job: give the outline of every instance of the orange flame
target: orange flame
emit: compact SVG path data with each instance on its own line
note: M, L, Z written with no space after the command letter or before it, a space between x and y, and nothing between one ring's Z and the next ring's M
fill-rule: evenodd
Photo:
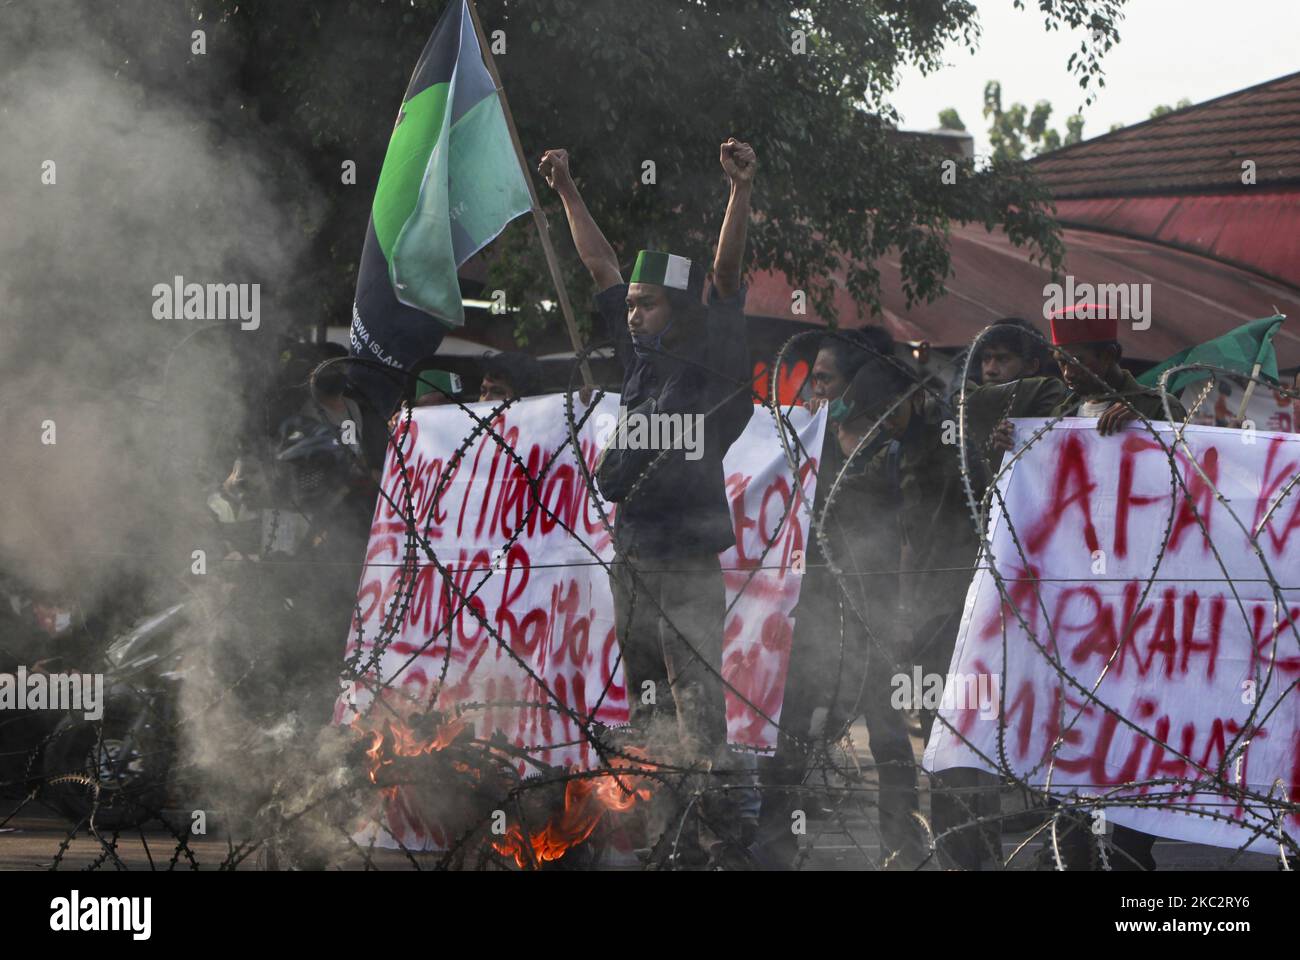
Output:
M613 770L595 776L570 780L566 785L563 810L551 816L543 828L526 841L520 825L512 825L503 840L493 842L494 849L500 854L512 856L519 867L524 869L531 861L540 864L561 859L570 849L588 839L607 812L623 813L632 809L639 800L648 800L652 793L650 780L644 775L618 772L633 767L633 762L616 758ZM642 763L637 769L654 769L654 764Z
M361 723L361 716L356 716L351 723L352 727L363 735L368 734L372 739L371 745L365 752L370 764L368 775L372 783L378 783L378 773L385 766L390 765L395 757L414 757L443 750L454 742L467 726L467 720L460 716L440 726L428 742L423 742L401 718L385 718L382 730L368 729Z

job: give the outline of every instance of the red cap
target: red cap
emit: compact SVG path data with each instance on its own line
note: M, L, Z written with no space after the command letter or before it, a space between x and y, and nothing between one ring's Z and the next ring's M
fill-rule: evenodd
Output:
M1118 340L1118 321L1109 311L1107 305L1090 304L1084 303L1069 306L1053 313L1050 318L1052 345L1059 346Z

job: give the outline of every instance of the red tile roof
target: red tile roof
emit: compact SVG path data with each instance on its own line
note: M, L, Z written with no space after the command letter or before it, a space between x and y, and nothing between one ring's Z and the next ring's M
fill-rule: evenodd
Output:
M1110 197L1140 194L1231 191L1242 193L1255 189L1300 184L1300 73L1295 73L1042 155L1032 161L1035 171L1057 198ZM1256 188L1241 184L1244 160L1255 161Z

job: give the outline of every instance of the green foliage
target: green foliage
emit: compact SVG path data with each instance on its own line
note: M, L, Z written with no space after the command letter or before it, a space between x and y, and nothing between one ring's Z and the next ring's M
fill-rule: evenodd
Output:
M1026 148L1033 146L1036 155L1081 141L1084 121L1081 115L1070 115L1066 120L1067 131L1064 141L1055 129L1047 127L1053 109L1050 103L1044 100L1038 101L1030 112L1023 104L1016 103L1004 110L1002 104L1001 87L999 81L989 81L985 86L983 115L990 120L989 136L994 158L1003 161L1024 159Z
M1150 113L1149 118L1154 119L1164 115L1170 113L1192 106L1192 101L1187 98L1182 98L1174 106L1164 105L1157 105Z
M947 229L953 219L997 225L1055 269L1062 249L1045 194L1012 155L979 172L966 163L955 185L941 183L941 158L921 144L895 136L888 98L904 66L938 70L949 41L972 47L980 36L975 7L969 0L806 0L796 5L766 0L479 0L485 31L504 30L507 48L497 61L525 152L533 163L547 147L565 147L593 214L625 261L648 245L710 259L726 198L717 146L730 135L753 143L761 158L747 268L780 270L794 286L808 290L815 309L833 320L831 272L847 264L847 288L858 303L877 307L881 280L872 263L889 250L901 263L908 298L935 298L949 272ZM317 309L345 322L372 193L402 91L444 0L334 0L291 5L275 0L189 0L242 49L239 83L248 106L303 158L300 180L285 189L324 198L328 209L316 243ZM491 283L521 307L519 336L556 322L535 305L554 296L530 221L523 217L493 245ZM1047 29L1082 25L1097 31L1067 66L1087 89L1100 82L1100 54L1114 42L1120 0L1038 0ZM581 314L591 285L564 235L562 208L537 179L573 296ZM339 184L340 163L357 161L357 186ZM657 183L640 182L645 160L656 163ZM796 53L797 31L803 31L807 52Z
M960 131L965 131L966 128L955 108L947 108L939 112L939 123L941 129Z
M1036 0L1036 5L1042 17L1045 30L1052 32L1063 28L1088 30L1088 37L1082 40L1078 50L1072 53L1067 63L1067 69L1073 73L1085 95L1084 105L1090 105L1105 82L1101 70L1101 58L1119 41L1118 24L1121 19L1125 0ZM1012 0L1016 9L1025 9L1027 0Z

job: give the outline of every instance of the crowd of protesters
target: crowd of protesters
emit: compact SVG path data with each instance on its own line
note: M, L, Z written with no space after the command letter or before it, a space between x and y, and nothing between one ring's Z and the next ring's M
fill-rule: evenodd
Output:
M581 199L564 150L547 151L538 169L563 202L576 250L595 282L597 308L607 324L624 371L621 402L633 410L703 414L710 456L696 462L610 448L596 475L604 498L620 503L612 581L631 722L624 738L730 781L730 789L702 795L729 799L699 803L698 820L679 825L673 849L683 866L700 861L725 864L737 854L762 867L789 867L797 850L790 820L811 805L808 773L855 719L864 719L878 776L880 833L886 864L912 868L937 853L941 866L975 870L1001 862L998 778L977 770L951 769L930 778L930 835L942 838L932 853L923 826L909 718L890 703L890 678L916 664L927 674L947 672L980 542L968 508L959 451L947 433L956 403L904 358L883 327L826 336L812 366L806 405L829 407L826 441L817 455L819 482L811 516L809 565L799 599L776 754L758 761L758 792L745 789L754 768L727 749L720 673L723 600L717 553L735 543L723 489L721 458L743 428L751 401L741 271L749 197L758 161L753 148L730 139L720 152L730 189L706 304L702 265L685 257L642 250L625 284L617 258ZM1166 415L1159 394L1141 387L1122 366L1116 316L1090 304L1088 309L1067 308L1052 316L1048 338L1023 319L1006 317L983 336L964 395L976 494L990 481L1004 452L1015 448L1013 418L1073 416L1095 419L1101 434L1113 433L1139 417L1157 421ZM1118 868L1153 868L1151 837L1119 827L1114 834ZM1069 818L1061 847L1069 869L1087 869L1097 862L1087 824ZM936 711L920 710L919 734L929 738ZM672 698L640 696L667 686Z
M736 543L721 461L750 419L755 399L745 317L744 254L758 157L752 146L732 139L719 149L729 191L711 270L697 259L651 250L640 251L625 282L619 259L587 209L562 149L546 152L538 170L562 202L578 255L595 283L595 303L621 367L620 402L632 413L699 414L705 423L702 457L609 447L600 456L595 477L603 498L618 505L610 580L630 721L615 742L696 772L699 802L682 807L682 793L664 794L643 816L642 839L657 859L679 867L746 865L785 869L795 864L798 844L791 817L816 806L808 775L854 722L864 721L877 775L880 837L886 866L914 867L935 856L943 867L977 870L1001 862L998 778L961 768L930 776L928 837L913 738L929 738L936 711L905 712L891 704L891 678L919 664L925 674L947 674L979 541L969 510L959 451L944 427L955 419L956 391L936 388L881 326L828 334L818 345L803 399L809 410L827 409L825 442L816 452L819 481L809 517L807 570L798 603L776 754L760 758L728 747L721 662L726 604L719 554ZM501 404L542 393L542 367L524 352L504 352L481 358L477 392L437 354L409 366L396 408L378 411L351 386L343 347L301 344L282 358L282 378L268 405L266 449L242 451L206 502L227 559L281 555L322 561L362 558L389 436L401 417L420 407L479 401ZM1116 319L1103 311L1066 309L1053 316L1046 336L1022 318L1005 318L983 335L963 395L976 494L989 482L1003 453L1016 448L1015 417L1069 416L1095 419L1100 433L1112 433L1137 418L1164 419L1165 405L1122 367ZM344 564L334 578L319 579L315 605L348 619L357 567ZM1087 823L1067 818L1061 850L1071 870L1096 864ZM1112 841L1124 854L1112 866L1153 868L1150 837L1119 826ZM321 663L342 662L341 642Z
M576 251L595 284L595 303L622 371L620 402L632 414L686 414L704 417L704 455L607 446L594 472L601 496L618 505L610 580L630 720L611 743L639 749L696 774L696 788L659 797L641 816L641 838L656 861L680 868L739 865L786 868L797 860L792 815L815 806L807 777L855 720L864 720L878 777L880 834L886 866L914 867L937 855L940 866L976 870L1001 862L998 778L982 771L954 769L929 777L929 835L942 838L932 851L925 826L913 737L929 738L936 711L903 712L891 704L891 678L899 672L947 673L979 542L968 508L960 455L944 427L953 421L956 393L916 368L881 326L827 335L817 349L803 401L812 410L827 407L828 426L818 460L819 483L810 516L807 574L801 586L776 754L758 759L728 746L721 667L725 596L718 554L736 543L721 461L750 418L755 400L744 310L743 264L751 193L759 162L753 147L732 139L719 149L729 191L712 265L673 253L642 249L625 280L620 260L586 207L563 149L544 153L538 171L562 202ZM1116 319L1102 312L1065 309L1052 318L1047 338L1023 318L1005 318L984 334L963 395L977 494L989 482L1003 453L1016 447L1013 418L1040 416L1092 417L1105 435L1140 417L1164 417L1160 396L1141 387L1122 366ZM388 433L409 409L475 399L445 362L435 355L411 366L398 407L376 429L343 393L341 376L319 367L300 413L336 432L349 418L363 420L351 438L375 475ZM503 353L484 362L478 400L500 403L541 392L539 364L522 353ZM1068 819L1061 848L1071 870L1095 864L1087 823ZM1117 864L1152 868L1150 837L1119 827L1113 843L1128 855Z
M978 543L963 485L958 447L945 432L955 422L954 406L937 392L923 389L923 378L899 358L885 330L869 328L826 338L811 372L814 399L831 404L832 427L822 452L818 477L841 478L843 493L827 511L820 483L814 517L840 575L808 577L798 606L786 703L799 704L798 725L808 712L803 700L824 690L818 682L841 649L852 650L866 670L865 682L846 671L841 675L860 684L861 694L849 711L822 697L837 736L857 714L864 717L878 774L881 839L900 867L914 865L928 855L917 827L917 775L898 714L889 704L889 677L919 664L924 675L947 675ZM1097 430L1109 434L1140 415L1152 421L1165 418L1160 395L1141 386L1121 367L1116 318L1069 307L1051 318L1050 348L1028 322L1012 317L995 324L982 339L974 365L982 382L967 384L965 394L976 496L982 494L1003 452L1016 446L1012 418L1073 416L1097 419ZM958 768L931 775L929 823L941 865L971 871L1000 863L998 778L982 771ZM1062 832L1062 858L1069 869L1085 869L1098 862L1087 822L1070 818ZM1124 854L1111 862L1118 868L1153 868L1151 837L1117 826L1112 844ZM801 745L812 741L811 731L786 726L774 765L782 782L798 781ZM765 834L774 836L793 799L773 811ZM935 721L935 710L921 709L921 736L928 740ZM1177 401L1170 401L1174 417L1185 416ZM852 639L841 646L841 622Z

